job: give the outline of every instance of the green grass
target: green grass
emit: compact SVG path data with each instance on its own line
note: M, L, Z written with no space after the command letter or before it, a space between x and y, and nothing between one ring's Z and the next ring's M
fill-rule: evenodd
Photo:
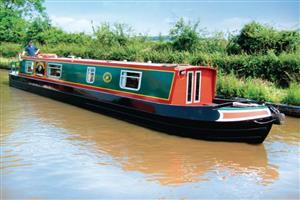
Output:
M236 76L232 73L226 75L220 72L218 74L217 90L217 94L220 95L227 97L243 97L244 95L244 93L243 88L245 83L240 79L236 78Z
M10 69L10 63L14 61L18 61L17 60L16 58L6 58L0 57L0 68L9 69Z
M243 88L244 92L244 97L250 99L254 99L258 101L265 101L277 103L280 103L285 94L285 90L276 87L273 83L260 79L254 78L256 79L251 78L247 78L244 82Z
M292 82L289 87L286 91L286 96L283 98L282 103L293 105L297 105L300 106L300 84L296 83L297 82Z
M284 103L294 105L300 105L300 84L292 83L289 88L283 89L278 87L273 83L261 79L255 78L237 78L234 73L226 74L220 72L218 75L217 88L217 94L223 96L227 98L238 97L250 99L259 101L277 103Z

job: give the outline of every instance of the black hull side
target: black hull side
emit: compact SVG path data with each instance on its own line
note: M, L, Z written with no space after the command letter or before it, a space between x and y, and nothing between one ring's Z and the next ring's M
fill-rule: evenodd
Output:
M130 122L152 129L174 135L198 139L221 141L229 141L253 143L262 143L267 136L272 126L272 117L264 119L258 123L254 120L250 120L241 122L224 122L206 121L177 118L173 116L166 116L159 115L155 112L145 112L133 107L125 106L134 104L130 98L119 97L119 100L114 99L110 101L106 100L102 101L97 100L84 95L86 93L78 94L74 94L71 88L65 88L62 90L53 89L42 87L36 84L30 84L26 78L10 75L10 86L61 101L65 102L97 112L99 112L116 118ZM169 108L164 110L171 113L172 106L165 105ZM181 116L179 112L177 116Z

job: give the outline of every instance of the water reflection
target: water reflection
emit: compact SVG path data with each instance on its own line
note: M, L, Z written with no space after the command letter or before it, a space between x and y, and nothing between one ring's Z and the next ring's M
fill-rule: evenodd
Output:
M283 125L279 126L273 126L271 133L269 136L268 140L271 141L281 141L287 143L296 145L300 145L300 118L291 117L287 117L287 119Z
M90 112L70 105L54 101L11 88L7 88L3 100L5 105L4 112L4 136L1 140L5 147L3 154L4 163L1 169L8 174L13 168L30 166L38 160L39 164L47 163L49 159L56 162L44 167L57 167L62 162L70 164L64 154L75 157L78 164L93 162L100 167L107 166L118 166L126 172L138 172L145 175L147 181L157 182L161 185L181 185L187 183L209 181L213 178L224 180L234 176L243 176L251 178L259 184L269 184L278 178L279 174L276 166L268 165L268 157L264 145L250 145L237 143L209 142L189 139L166 135L95 113ZM61 155L57 155L57 149L61 150ZM65 173L65 169L59 169Z

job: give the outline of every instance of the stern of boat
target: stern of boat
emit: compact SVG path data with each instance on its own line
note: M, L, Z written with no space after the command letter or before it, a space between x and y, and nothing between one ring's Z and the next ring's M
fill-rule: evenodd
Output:
M249 140L249 143L262 143L267 136L273 124L277 124L279 125L283 123L285 118L285 115L279 112L279 110L274 107L270 105L251 103L231 102L223 104L217 106L217 110L219 114L219 118L216 121L224 125L224 127L230 126L234 123L236 127L236 131L240 131L241 133L240 135L244 134L245 137L254 138Z
M284 121L284 114L280 113L279 110L274 107L270 105L266 105L262 104L263 105L252 103L247 103L233 102L225 106L219 105L218 107L219 117L218 122L242 121L253 120L258 123L267 123L282 124ZM264 121L267 119L269 121Z

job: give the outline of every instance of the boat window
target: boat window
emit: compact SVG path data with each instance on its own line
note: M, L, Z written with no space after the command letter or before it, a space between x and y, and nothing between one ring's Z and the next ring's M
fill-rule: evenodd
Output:
M142 76L142 72L137 71L121 70L120 82L120 86L121 88L130 90L137 91L140 89Z
M32 74L33 72L33 62L31 61L26 61L25 64L25 72L28 73Z
M186 98L187 96L186 102L188 103L192 103L192 98L193 82L193 72L189 71L191 72L188 72L187 77L187 83Z
M196 77L195 84L195 100L193 101L197 102L200 102L200 98L201 82L201 72L199 71L196 72L196 76L195 79Z
M61 77L62 69L62 65L60 64L52 63L48 63L48 65L47 76L53 78L59 78Z
M95 79L96 68L94 67L87 67L86 82L89 83L94 83Z

